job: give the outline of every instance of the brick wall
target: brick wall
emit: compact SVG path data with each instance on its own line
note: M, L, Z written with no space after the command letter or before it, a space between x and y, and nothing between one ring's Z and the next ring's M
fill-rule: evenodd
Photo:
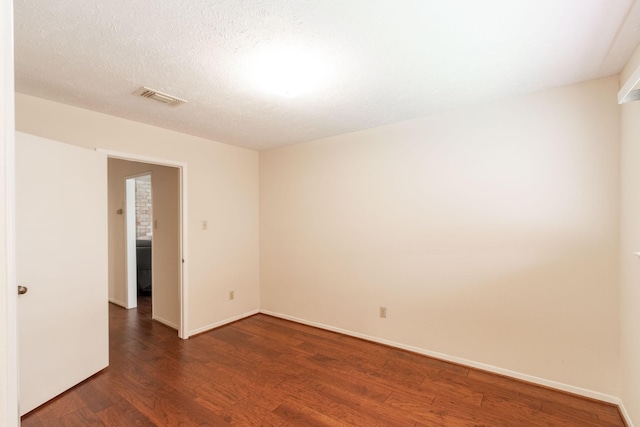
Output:
M152 236L151 187L151 177L148 175L142 177L136 178L136 219L137 239L142 240L151 240Z

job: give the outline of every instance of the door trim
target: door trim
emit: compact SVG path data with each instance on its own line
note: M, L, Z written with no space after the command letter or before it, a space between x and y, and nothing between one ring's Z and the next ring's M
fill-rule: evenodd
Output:
M180 255L182 260L181 267L181 282L179 288L180 302L180 318L178 328L178 336L183 339L189 339L188 316L188 249L188 221L185 220L188 218L187 189L187 164L182 162L110 150L106 149L96 148L96 151L103 153L109 158L153 164L163 166L179 168L180 210L179 218L180 222Z
M18 371L17 300L15 229L15 113L14 62L13 13L13 2L0 2L1 39L0 44L0 92L3 104L0 113L0 157L4 163L0 168L0 195L4 200L5 206L0 217L4 217L1 225L3 229L0 233L5 235L0 240L6 253L0 263L4 265L5 273L0 282L4 290L3 300L5 309L0 311L0 322L5 325L0 334L0 340L3 344L0 366L6 382L1 386L6 388L6 397L0 405L0 423L10 427L19 426Z
M136 178L146 176L152 177L154 173L151 170L147 171L125 176L124 181L125 207L124 206L125 220L125 271L127 294L125 309L131 309L137 307L137 281L135 276L136 256L135 242L136 238L134 237L132 242L129 235L131 223L130 215L132 215L135 229L136 214L134 206L132 213L130 210L130 190L128 186L128 181ZM154 306L152 302L152 319L153 315ZM133 191L135 194L135 185ZM132 268L132 261L133 263L133 271ZM152 299L154 294L152 292ZM135 201L135 195L133 197Z

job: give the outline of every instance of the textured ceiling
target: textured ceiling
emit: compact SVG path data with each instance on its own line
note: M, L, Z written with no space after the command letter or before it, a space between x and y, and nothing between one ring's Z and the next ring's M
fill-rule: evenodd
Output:
M465 106L611 75L619 73L640 40L640 8L634 0L281 0L15 0L16 91L251 149L265 149L373 127ZM293 97L282 96L257 86L252 79L283 63L282 49L291 51L298 62L288 66L295 74L318 79L307 91ZM130 94L143 85L190 101L176 108ZM284 79L292 78L282 69Z

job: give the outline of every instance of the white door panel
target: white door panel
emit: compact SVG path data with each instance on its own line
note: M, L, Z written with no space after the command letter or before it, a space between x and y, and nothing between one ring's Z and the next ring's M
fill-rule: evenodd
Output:
M105 154L23 133L16 134L16 239L17 277L20 284L28 287L28 292L18 298L20 409L21 415L31 410L99 371L108 365L108 283L107 224L107 162Z

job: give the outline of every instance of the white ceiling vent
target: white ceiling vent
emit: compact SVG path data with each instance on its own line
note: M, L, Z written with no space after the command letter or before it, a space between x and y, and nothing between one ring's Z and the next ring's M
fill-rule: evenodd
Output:
M168 105L175 106L183 104L187 102L186 100L157 91L146 87L142 87L136 91L132 94L139 96L155 100Z

